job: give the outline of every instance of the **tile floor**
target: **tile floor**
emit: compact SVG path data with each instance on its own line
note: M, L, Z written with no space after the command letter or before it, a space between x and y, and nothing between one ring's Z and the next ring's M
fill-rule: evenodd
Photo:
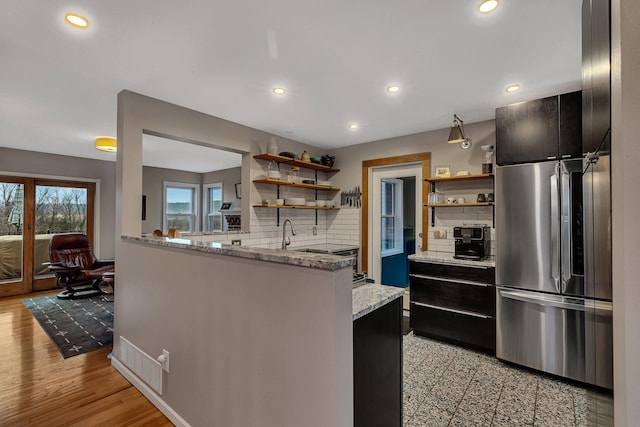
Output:
M598 426L613 425L611 418L611 398L572 384L503 363L491 356L417 336L411 332L404 336L404 400L403 405L404 427L473 426L579 426L596 425L594 414L598 413ZM596 411L595 401L599 403Z

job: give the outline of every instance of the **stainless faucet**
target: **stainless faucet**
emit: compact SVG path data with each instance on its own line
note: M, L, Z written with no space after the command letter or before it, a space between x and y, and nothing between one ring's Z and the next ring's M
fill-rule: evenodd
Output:
M283 231L282 250L286 250L287 246L291 243L289 237L286 237L286 225L288 222L291 228L292 235L295 236L296 234L295 228L294 228L293 224L290 219L286 219L283 224Z

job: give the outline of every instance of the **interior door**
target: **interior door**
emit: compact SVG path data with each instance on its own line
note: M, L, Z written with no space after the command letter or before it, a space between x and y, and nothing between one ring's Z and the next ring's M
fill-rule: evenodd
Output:
M421 251L422 221L422 185L417 185L422 182L422 165L410 164L396 166L371 168L369 188L370 194L368 211L370 216L368 221L369 229L368 251L369 255L367 270L370 278L374 279L377 283L383 283L382 266L383 260L403 255L406 263L406 220L409 215L405 205L411 200L413 208L411 213L413 228L412 233L415 244L414 251ZM403 181L410 177L414 179L414 184L410 195L405 192L406 188ZM387 283L392 285L403 286L395 283ZM408 285L408 269L406 273Z
M85 233L93 245L95 184L91 183L73 182L15 177L0 177L0 235L0 296L17 295L56 287L54 278L43 264L49 261L48 248L51 237L56 233L79 232Z

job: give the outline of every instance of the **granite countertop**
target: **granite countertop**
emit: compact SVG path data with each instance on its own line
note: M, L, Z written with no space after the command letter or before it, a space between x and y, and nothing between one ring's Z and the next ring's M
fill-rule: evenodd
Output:
M404 294L405 289L397 287L374 284L367 284L354 288L352 292L352 318L354 321L375 310L400 297Z
M130 236L122 236L122 240L158 246L183 249L195 251L264 261L333 271L353 265L355 261L351 258L333 255L303 252L291 250L269 249L244 246L238 246L216 242L197 241L186 238L161 238Z
M495 257L490 257L487 259L479 261L458 259L453 258L453 253L446 252L426 251L425 252L409 255L408 259L412 261L423 262L428 262L468 266L479 267L495 267Z
M248 231L234 230L230 230L228 231L216 231L210 232L212 231L198 232L181 232L181 236L184 237L211 236L209 235L221 235L244 234L248 234ZM152 233L147 233L147 236L152 236Z
M333 252L352 250L359 249L359 246L355 245L336 244L330 243L324 243L320 244L316 244L304 245L298 247L290 248L292 250L298 250L309 249L315 251L326 253L335 253Z

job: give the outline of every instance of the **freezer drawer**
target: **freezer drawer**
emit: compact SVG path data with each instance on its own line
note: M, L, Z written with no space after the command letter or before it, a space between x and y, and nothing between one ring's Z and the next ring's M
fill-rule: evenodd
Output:
M496 356L501 359L549 373L611 389L613 384L612 339L612 303L501 288L497 288Z
M410 324L415 334L427 336L485 352L495 355L495 318L479 314L443 308L422 303L410 302Z

